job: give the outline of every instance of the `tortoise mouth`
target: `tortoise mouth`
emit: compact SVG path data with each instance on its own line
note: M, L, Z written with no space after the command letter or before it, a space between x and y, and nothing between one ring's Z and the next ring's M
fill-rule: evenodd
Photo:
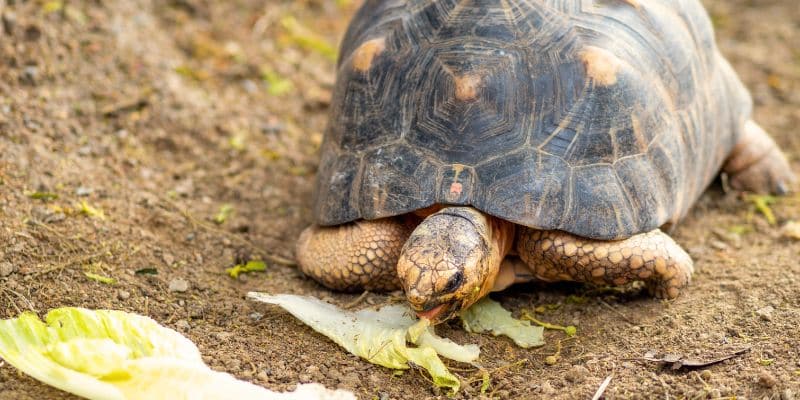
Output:
M454 303L440 303L440 304L423 307L423 311L416 311L418 317L427 319L433 324L438 324L453 318L457 313L458 309Z

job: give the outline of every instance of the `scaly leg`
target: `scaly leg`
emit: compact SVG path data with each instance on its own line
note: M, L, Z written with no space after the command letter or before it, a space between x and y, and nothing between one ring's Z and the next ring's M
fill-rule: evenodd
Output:
M305 229L298 240L296 254L301 271L323 285L331 289L350 292L364 290L389 291L400 288L396 267L401 250L414 227L405 222L401 216L371 221L359 221L335 227L324 227L312 226Z
M645 281L649 290L655 297L671 299L677 297L681 289L689 283L693 269L693 262L687 253L667 235L659 230L641 234L623 240L613 241L602 241L583 238L559 231L546 231L524 228L519 230L517 238L517 251L520 257L529 267L536 279L548 281L573 281L600 284L622 285L632 281Z
M750 119L745 125L744 133L726 161L723 169L730 177L730 186L737 190L745 190L762 193L786 194L791 191L796 179L785 157L770 136L757 124Z

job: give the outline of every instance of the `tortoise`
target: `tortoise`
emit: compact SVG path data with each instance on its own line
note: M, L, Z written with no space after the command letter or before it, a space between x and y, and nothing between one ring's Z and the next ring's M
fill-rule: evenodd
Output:
M342 43L329 121L322 146L313 202L313 225L302 231L296 250L300 270L325 286L342 291L403 289L412 310L436 323L446 320L489 293L525 281L570 281L614 285L643 280L653 296L672 300L691 280L693 260L664 230L676 224L721 171L735 190L782 194L791 191L795 178L783 153L752 117L752 102L748 92L716 46L712 23L698 0L366 0L354 17Z

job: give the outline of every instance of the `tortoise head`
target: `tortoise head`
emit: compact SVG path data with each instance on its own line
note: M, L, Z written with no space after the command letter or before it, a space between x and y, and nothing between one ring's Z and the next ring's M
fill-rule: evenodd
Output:
M513 225L508 224L512 230L510 234L491 222L491 218L474 209L466 207L448 207L424 219L411 234L402 250L397 266L398 274L409 304L420 317L427 318L433 323L439 323L451 318L487 294L493 287L499 271L500 262L510 246L509 236L513 239Z

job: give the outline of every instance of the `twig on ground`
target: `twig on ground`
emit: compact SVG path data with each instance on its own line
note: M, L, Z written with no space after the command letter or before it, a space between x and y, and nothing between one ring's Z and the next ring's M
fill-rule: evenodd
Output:
M610 383L612 379L612 375L609 375L601 384L600 386L594 395L592 399L593 400L599 400L603 395Z

